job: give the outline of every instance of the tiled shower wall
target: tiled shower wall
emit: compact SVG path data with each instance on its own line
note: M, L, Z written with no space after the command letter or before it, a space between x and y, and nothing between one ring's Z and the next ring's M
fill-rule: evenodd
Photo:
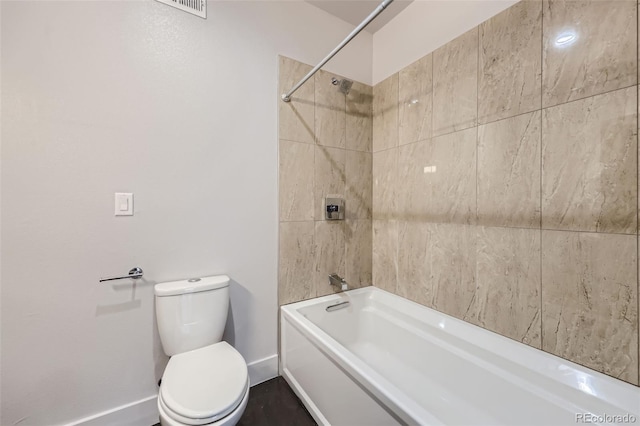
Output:
M637 3L633 1L548 1L524 0L374 86L373 155L373 277L374 285L524 343L638 385L638 94ZM559 36L574 34L573 42L558 44Z
M351 289L371 284L372 237L371 232L372 166L372 87L356 82L345 97L331 81L332 77L342 79L337 75L321 70L296 92L289 103L279 101L279 303L284 304L333 293L334 289L328 284L328 274L336 273L345 278ZM279 63L279 94L286 92L311 70L311 66L280 56ZM332 195L345 199L346 220L328 221L324 219L324 198Z

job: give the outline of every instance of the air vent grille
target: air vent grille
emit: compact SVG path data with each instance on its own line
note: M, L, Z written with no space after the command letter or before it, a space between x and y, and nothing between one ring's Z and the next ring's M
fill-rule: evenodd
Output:
M171 6L184 11L206 19L207 4L207 0L155 0L157 1Z

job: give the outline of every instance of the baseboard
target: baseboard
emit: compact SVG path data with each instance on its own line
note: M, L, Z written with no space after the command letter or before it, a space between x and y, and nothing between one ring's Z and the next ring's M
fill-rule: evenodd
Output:
M110 426L114 425L123 426L151 426L159 423L159 415L157 407L157 394L149 397L105 411L70 423L67 426Z
M248 370L250 381L250 385L254 386L263 382L269 380L278 376L278 357L276 353L274 355L258 360L248 364Z
M158 423L157 394L147 398L127 404L90 416L69 423L68 426L110 426L114 425L123 426L151 426ZM278 357L275 353L274 355L247 364L251 387L278 376Z

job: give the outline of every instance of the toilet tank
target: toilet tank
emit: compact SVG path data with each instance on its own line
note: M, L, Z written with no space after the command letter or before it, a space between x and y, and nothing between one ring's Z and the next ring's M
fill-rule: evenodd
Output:
M165 353L170 356L207 346L221 341L227 318L229 302L229 277L225 275L220 275L186 280L161 283L155 285L156 316L160 338Z

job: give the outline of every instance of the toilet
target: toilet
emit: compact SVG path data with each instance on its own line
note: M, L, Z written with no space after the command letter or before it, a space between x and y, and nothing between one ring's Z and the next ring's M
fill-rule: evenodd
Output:
M238 422L246 407L249 393L249 380L246 362L238 351L222 340L229 306L229 276L221 275L155 284L156 315L159 333L164 352L171 357L163 375L158 398L158 407L161 426L207 425L218 426L233 426Z

